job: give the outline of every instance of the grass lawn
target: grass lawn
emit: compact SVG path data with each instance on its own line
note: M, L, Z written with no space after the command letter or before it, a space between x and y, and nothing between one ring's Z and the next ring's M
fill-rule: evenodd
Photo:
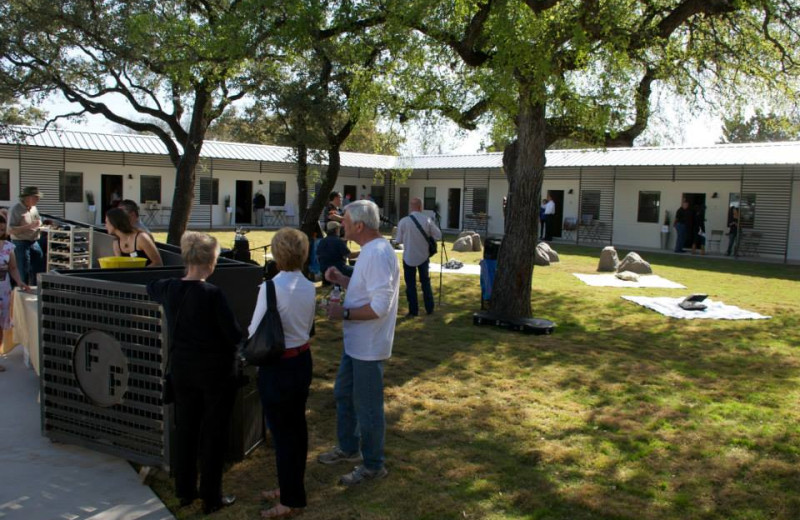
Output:
M461 275L445 275L441 308L431 317L398 321L393 352L385 367L387 425L386 444L388 479L347 490L335 483L348 466L323 466L315 462L317 454L335 444L335 404L331 393L342 347L341 326L319 318L314 342L314 381L308 407L310 442L306 481L309 501L305 519L800 519L800 293L800 267L645 253L658 275L686 285L688 290L593 288L582 284L571 272L595 272L599 248L559 245L561 263L534 269L533 288L535 316L553 320L559 325L552 336L529 336L471 324L471 315L479 306L479 278ZM763 321L672 320L619 298L622 294L679 296L694 292L708 293L711 298L774 317ZM260 491L277 485L272 449L264 446L226 472L225 490L239 495L238 505L214 515L221 519L258 519ZM178 518L200 518L200 506L178 511L171 483L161 475L152 485ZM480 253L450 254L451 258L477 264ZM249 234L252 248L267 242L266 231ZM225 247L232 244L233 232L215 233ZM400 315L407 312L401 287Z

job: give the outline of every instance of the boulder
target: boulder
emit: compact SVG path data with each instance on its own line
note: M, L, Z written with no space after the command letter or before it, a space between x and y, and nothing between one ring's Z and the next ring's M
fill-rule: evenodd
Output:
M477 252L483 251L482 250L482 243L480 235L477 233L475 233L471 235L472 243L472 251Z
M626 281L635 282L639 282L639 275L631 271L624 271L616 273L615 277L619 279Z
M550 258L546 250L537 246L535 250L534 257L534 264L537 266L549 266L551 262L550 263Z
M612 272L616 271L619 265L619 260L617 252L613 246L607 246L602 250L597 270L601 272Z
M472 240L471 236L464 236L457 239L454 243L452 247L452 251L461 252L472 252Z
M537 250L541 250L545 254L546 254L549 261L551 263L559 262L560 260L558 253L546 242L539 242L537 245Z
M629 252L626 256L620 263L617 268L617 272L630 271L639 274L652 274L652 269L649 263L644 260L636 252Z
M462 230L464 231L460 232L457 238L461 238L465 236L471 236L474 234L476 234L476 232L471 230Z

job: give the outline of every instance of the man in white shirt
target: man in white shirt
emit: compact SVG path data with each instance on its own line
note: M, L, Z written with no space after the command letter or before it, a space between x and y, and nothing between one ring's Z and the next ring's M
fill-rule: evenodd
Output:
M338 445L330 451L320 455L317 461L326 464L364 460L353 471L341 477L340 482L347 486L386 476L384 449L385 425L383 387L383 361L391 357L399 294L399 269L394 250L379 232L380 219L378 207L371 201L360 200L347 205L343 222L346 239L355 241L362 248L352 276L348 278L333 266L325 272L326 279L347 289L343 304L329 303L326 311L330 320L343 320L344 350L334 388L337 410L337 431Z
M545 209L545 233L544 240L548 242L552 241L553 237L553 229L555 217L556 210L556 206L554 202L550 193L548 192L546 200Z
M418 198L412 198L410 202L410 214L399 221L397 232L396 241L404 246L403 251L403 268L406 287L406 294L409 305L409 311L406 317L416 317L418 313L418 298L416 284L416 272L419 271L420 283L422 289L424 306L428 314L432 314L434 310L434 300L429 273L429 245L426 235L436 240L441 240L441 231L432 220L422 212L422 201Z

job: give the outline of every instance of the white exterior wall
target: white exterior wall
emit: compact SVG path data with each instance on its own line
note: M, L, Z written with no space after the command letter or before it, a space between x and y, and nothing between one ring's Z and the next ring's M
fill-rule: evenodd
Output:
M739 192L739 183L734 181L682 181L678 182L649 180L616 180L613 240L615 245L623 246L657 248L661 248L661 228L665 219L665 211L670 213L670 227L674 222L674 216L681 203L683 193L706 193L706 232L710 235L711 230L720 230L727 231L727 217L729 194ZM659 219L657 223L637 223L639 191L657 191L661 193ZM671 226L670 231L670 248L674 248L674 243L677 234ZM727 237L723 237L722 247L727 247ZM711 198L716 191L718 198Z
M461 189L461 206L459 218L459 222L463 225L463 218L464 200L465 192L462 179L407 179L404 184L398 183L395 188L395 200L399 202L399 188L404 187L409 187L409 199L417 197L424 201L424 192L427 187L436 187L436 202L439 206L439 210L442 226L446 228L449 217L447 199L449 189ZM425 211L425 213L433 219L434 216L432 211Z
M491 179L489 182L489 196L487 212L489 216L488 231L488 235L504 235L503 198L507 196L508 190L508 182L504 179Z

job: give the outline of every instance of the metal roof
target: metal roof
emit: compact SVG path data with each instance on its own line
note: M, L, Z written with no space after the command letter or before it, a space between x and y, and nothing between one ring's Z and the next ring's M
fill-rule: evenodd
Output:
M605 167L623 166L756 165L800 165L800 141L775 143L728 144L697 147L645 147L602 149L547 150L547 168ZM20 137L18 141L0 133L0 143L71 149L166 155L168 151L158 137L146 135L101 133L67 130L48 130L43 132L39 129L30 127L12 127L17 130L37 133ZM459 155L429 155L400 157L346 152L341 152L342 167L373 169L471 169L502 168L502 153L490 153ZM232 159L285 163L294 162L293 148L285 147L211 141L205 141L201 154L205 158Z

